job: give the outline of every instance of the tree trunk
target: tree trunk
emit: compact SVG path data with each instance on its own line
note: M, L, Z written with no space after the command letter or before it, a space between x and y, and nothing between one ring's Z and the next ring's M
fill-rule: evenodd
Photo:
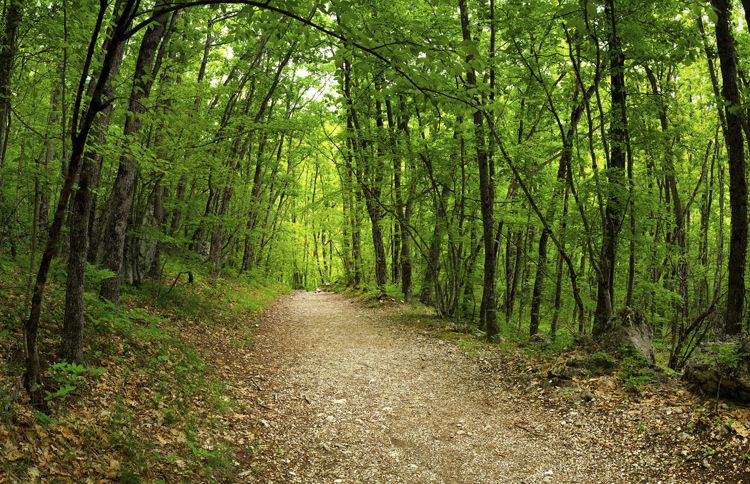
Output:
M386 142L384 130L384 122L382 112L382 103L377 97L375 112L377 146L376 151L375 163L371 170L372 174L366 178L372 178L372 184L364 190L367 211L371 221L373 246L375 254L375 276L376 284L381 293L385 295L385 285L387 281L387 263L385 247L382 232L383 211L380 205L381 185L383 183L384 161L386 151L384 146Z
M101 281L100 296L116 304L119 304L121 275L128 221L134 196L137 167L137 161L132 154L126 152L121 155L117 174L109 201L109 211L103 243L103 266L113 272L114 276ZM140 45L124 130L125 137L131 142L136 142L142 126L142 117L145 113L144 102L148 99L155 76L154 61L158 46L164 33L168 14L162 12L157 14L154 22L149 25Z
M50 101L51 106L47 124L48 131L45 143L45 149L44 162L40 169L40 173L36 175L38 185L40 190L39 197L38 217L35 221L38 227L39 233L45 233L48 225L49 207L50 203L49 194L50 188L47 173L49 165L54 162L56 155L56 145L57 141L51 134L53 127L60 121L58 99L62 86L58 86L53 92Z
M573 95L573 105L568 124L567 129L560 128L562 141L562 149L556 177L557 182L549 208L546 214L546 220L552 220L555 215L557 198L564 193L564 202L566 205L568 196L567 183L567 170L571 163L573 155L573 139L584 108L584 103L587 103L593 90L589 90L583 94L583 99L579 101L578 96L579 90L577 85ZM542 291L543 291L544 280L547 276L546 272L547 254L547 244L551 233L545 226L539 238L537 265L531 303L530 320L530 336L538 333ZM559 290L560 283L558 280L557 286Z
M614 0L608 0L605 4L605 13L609 27L608 40L609 46L612 116L609 135L611 149L608 167L608 193L604 221L602 246L600 257L597 291L597 302L593 332L596 337L606 330L606 325L613 311L615 291L615 272L618 235L626 199L624 192L626 186L624 182L624 172L626 164L627 120L625 82L624 70L625 60L617 28Z
M66 208L76 179L79 173L87 139L97 113L103 109L102 95L105 85L109 78L116 52L129 26L136 0L128 0L123 10L128 15L122 15L116 23L110 43L104 56L101 69L87 107L81 116L79 111L83 104L83 91L91 61L107 7L107 2L101 0L96 23L90 41L80 81L73 114L73 126L70 161L65 179L61 188L56 209L50 227L44 252L41 259L32 294L28 319L24 321L24 336L26 359L26 367L24 377L24 385L29 395L32 406L44 409L46 405L43 396L40 374L40 359L37 345L38 329L41 313L43 295L50 267L57 250Z
M494 249L494 207L495 189L489 156L485 146L485 136L483 124L484 115L480 108L473 113L475 151L476 150L479 173L479 190L483 229L484 249L484 269L482 306L484 326L489 339L499 333L499 327L497 322L496 309L495 283L496 257ZM465 0L458 0L461 25L463 42L473 42L470 31L468 11ZM471 65L474 55L466 55L466 80L468 89L477 88L477 78L474 69Z
M101 160L101 155L90 150L85 153L77 190L73 196L68 223L70 235L70 254L68 259L65 300L65 308L60 353L60 357L70 362L81 362L83 358L84 296L84 279L88 250L92 229L90 218L94 216L93 209L93 189L98 183ZM104 143L113 108L110 103L94 121L92 131L100 146ZM116 76L119 71L124 50L124 41L116 45L110 73L110 79ZM111 99L113 92L111 82L107 81L104 88L104 95ZM115 7L116 16L120 10L121 1ZM111 38L113 34L111 27L107 33L107 39ZM105 39L103 49L107 49L110 41Z
M423 278L419 299L424 305L432 305L435 301L434 296L440 270L440 257L445 217L441 216L439 210L435 207L435 218L433 230L426 262L425 272ZM448 189L444 188L439 195L435 196L436 204L443 204L447 201L448 195Z
M530 316L530 324L529 333L531 337L539 332L540 309L544 278L547 277L546 271L547 255L547 243L549 236L549 232L544 228L539 238L537 263L535 275L535 281L533 286ZM552 203L556 203L553 199Z
M550 335L553 341L556 339L557 333L558 323L561 306L562 280L563 262L563 254L561 250L559 250L556 265L556 277L554 303L554 308L551 322ZM562 232L564 236L567 225L568 204L569 196L569 190L566 185L563 202L563 214L561 224Z
M4 21L4 29L0 38L0 162L0 188L2 184L2 173L7 147L7 142L9 135L9 129L11 106L11 84L13 76L13 68L17 50L17 39L18 29L21 19L21 10L22 0L8 0Z
M741 332L745 293L745 272L748 222L747 217L747 183L745 171L745 158L742 128L743 122L737 76L737 58L731 24L731 0L710 0L718 18L715 24L717 46L722 77L722 96L724 101L726 122L725 139L728 157L730 196L731 226L728 266L729 277L724 329L727 334L734 335Z

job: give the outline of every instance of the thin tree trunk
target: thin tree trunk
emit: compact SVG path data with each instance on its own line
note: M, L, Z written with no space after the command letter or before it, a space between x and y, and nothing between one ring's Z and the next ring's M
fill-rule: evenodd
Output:
M556 178L557 182L550 205L545 218L550 221L554 218L557 198L564 192L564 203L567 203L568 190L567 183L567 171L571 163L573 155L573 140L577 125L583 113L584 103L587 103L593 90L590 90L583 94L583 99L579 102L578 97L579 90L576 86L573 97L573 106L566 131L561 129L562 149ZM544 281L546 277L547 245L551 232L545 227L541 233L538 248L537 266L531 304L530 329L530 336L538 333L541 301Z
M622 215L625 205L624 188L624 171L626 166L627 116L624 67L625 61L617 28L614 0L609 0L604 4L609 29L608 40L609 46L612 114L609 136L611 150L608 169L608 194L605 215L605 223L599 267L601 271L598 275L596 316L593 333L597 336L606 330L606 325L613 311L615 296L615 271L619 229L622 222Z
M484 116L480 108L473 113L474 133L475 146L479 173L480 203L483 227L484 249L485 254L484 263L483 292L482 302L484 326L489 339L499 333L499 328L496 315L495 277L496 267L496 259L494 250L494 207L495 189L490 160L485 145L485 136L483 124ZM470 31L469 18L466 0L458 0L459 11L461 23L462 35L464 42L473 42ZM474 69L471 65L474 55L468 55L466 59L466 81L468 89L477 88L477 78Z
M563 266L563 258L562 251L558 251L558 255L556 265L556 278L553 315L551 322L550 335L553 341L555 340L557 335L558 323L561 306L562 280ZM567 225L568 204L569 196L569 189L566 185L563 202L563 214L561 224L561 231L564 236Z
M4 29L0 38L0 187L2 187L3 171L9 135L12 90L11 85L13 74L14 61L17 53L17 42L18 28L21 21L21 10L22 0L8 0L4 22Z
M440 262L441 244L443 236L445 217L440 215L440 211L436 207L435 212L435 218L432 236L430 242L422 284L419 299L424 305L431 305L436 302L434 296L440 270ZM447 200L449 194L447 189L443 188L442 192L438 195L434 197L437 204L444 204Z

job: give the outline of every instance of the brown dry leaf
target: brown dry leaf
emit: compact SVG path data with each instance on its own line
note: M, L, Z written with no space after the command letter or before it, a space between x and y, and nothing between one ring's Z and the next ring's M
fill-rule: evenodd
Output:
M4 448L5 459L11 462L18 460L23 458L23 453L19 451L15 445L10 442L6 442Z
M172 429L172 433L174 437L174 440L178 443L186 443L187 441L184 433L176 429Z
M67 440L75 442L78 439L76 439L74 434L69 427L62 427L60 430L62 434Z
M109 463L109 469L108 467L107 477L111 479L115 479L118 477L120 468L120 463L119 461L115 459L111 459Z
M750 432L742 423L738 421L734 421L730 426L735 433L742 437L746 438L750 436Z
M30 467L27 471L27 475L30 481L36 482L36 481L40 479L40 472L38 468L36 467Z

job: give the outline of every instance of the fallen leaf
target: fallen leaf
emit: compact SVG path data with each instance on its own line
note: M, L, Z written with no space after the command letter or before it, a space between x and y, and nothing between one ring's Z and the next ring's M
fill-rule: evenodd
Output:
M734 421L731 425L732 430L734 430L739 436L747 438L749 435L750 437L750 432L742 423L738 421Z

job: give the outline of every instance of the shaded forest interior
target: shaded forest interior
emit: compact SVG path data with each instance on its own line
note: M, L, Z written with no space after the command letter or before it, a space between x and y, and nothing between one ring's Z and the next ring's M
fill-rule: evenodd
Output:
M749 2L712 1L574 0L567 1L431 0L382 2L93 0L40 2L3 1L0 60L0 238L4 299L17 301L3 316L2 338L22 337L24 387L34 408L46 411L50 395L44 377L51 360L75 365L85 360L87 306L117 308L123 293L144 286L159 297L198 275L214 286L227 279L265 281L298 289L332 285L358 288L380 298L392 297L433 307L439 317L463 323L486 338L547 336L554 345L601 338L612 330L613 315L626 306L647 320L656 342L656 363L680 372L705 342L733 339L750 327L746 304L748 104ZM735 370L748 355L721 353ZM45 323L57 346L40 348ZM44 303L53 295L60 307Z

